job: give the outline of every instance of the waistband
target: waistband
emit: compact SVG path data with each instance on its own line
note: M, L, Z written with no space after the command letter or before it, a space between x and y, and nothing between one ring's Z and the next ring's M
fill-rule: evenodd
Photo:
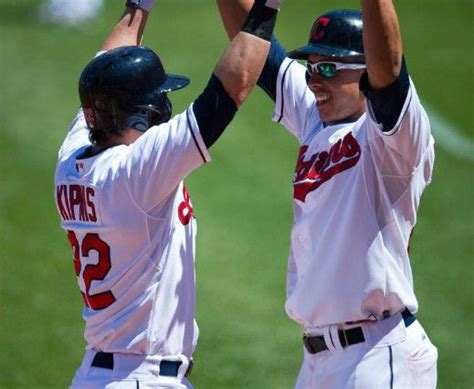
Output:
M155 376L162 376L175 377L181 379L190 375L194 363L192 359L183 355L171 356L149 355L114 353L104 352L100 351L88 350L81 365L83 369L87 369L91 367L112 370L114 377L126 377L130 375L137 375L141 376L149 374Z
M349 328L341 328L336 325L321 328L322 334L320 335L313 335L305 334L303 337L303 342L306 349L310 354L315 354L327 350L341 348L343 349L351 345L362 343L366 341L363 330L361 326L353 325ZM410 326L417 318L406 308L400 313L406 328ZM364 324L370 323L375 325L378 321L366 322ZM395 315L391 317L393 319Z
M94 357L91 364L92 367L96 367L113 370L114 366L114 354L110 353L101 352L97 352ZM166 376L177 377L178 375L179 369L183 362L179 361L162 360L159 364L159 376ZM191 359L185 372L184 377L188 377L190 374L194 363Z

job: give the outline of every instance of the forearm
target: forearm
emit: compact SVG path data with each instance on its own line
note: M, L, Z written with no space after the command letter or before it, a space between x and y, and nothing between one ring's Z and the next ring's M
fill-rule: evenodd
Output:
M257 0L249 13L241 31L235 37L232 41L229 47L216 66L214 73L222 83L225 89L235 102L237 106L241 105L255 85L265 63L270 47L270 41L277 15L277 8L266 5L273 0Z
M240 31L254 2L253 0L217 0L218 7L224 27L231 41Z
M245 32L239 32L232 42L231 46L227 50L215 68L214 73L221 81L228 94L232 97L238 107L245 101L245 100L256 83L264 65L270 47L270 43Z
M364 26L363 33L363 40L367 69L370 85L374 88L383 88L393 83L398 77L400 73L402 58L402 43L398 19L394 6L391 0L361 0Z
M127 46L140 46L142 39L144 30L148 16L148 12L138 8L126 7L125 11L120 19L109 34L102 46L100 50L107 51L118 47Z

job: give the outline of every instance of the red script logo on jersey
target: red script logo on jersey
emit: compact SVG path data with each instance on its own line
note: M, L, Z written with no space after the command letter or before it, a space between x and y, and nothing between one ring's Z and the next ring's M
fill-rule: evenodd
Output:
M343 139L341 139L331 147L329 151L319 151L309 157L306 154L308 146L304 145L300 148L300 152L298 158L293 182L294 188L294 198L304 202L308 194L339 173L356 165L360 157L361 151L360 147L352 133L348 133Z

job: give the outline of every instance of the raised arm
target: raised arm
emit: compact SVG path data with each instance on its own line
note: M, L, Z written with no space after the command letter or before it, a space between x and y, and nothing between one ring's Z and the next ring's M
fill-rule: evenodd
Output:
M231 44L219 61L215 68L214 73L222 83L226 91L239 107L245 100L256 83L265 63L270 47L270 40L273 30L280 1L276 0L258 0L254 1L228 0L226 2L229 7L226 10L231 30L230 36L234 35ZM237 12L240 16L239 21L233 21L230 12ZM248 8L252 5L250 11L241 7L243 3ZM218 0L218 6L222 7L222 2Z
M109 34L106 39L101 48L101 50L106 51L119 47L126 46L140 46L142 39L144 30L149 12L155 3L155 0L128 0L126 3L126 7L124 12L120 19Z
M400 73L402 60L402 43L398 19L394 6L391 0L361 0L364 27L363 32L363 39L369 83L374 88L378 89L383 88L393 83L398 77Z

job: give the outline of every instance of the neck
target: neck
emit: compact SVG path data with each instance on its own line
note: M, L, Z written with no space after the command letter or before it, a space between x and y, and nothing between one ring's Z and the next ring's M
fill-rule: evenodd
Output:
M116 146L121 145L130 145L144 133L134 129L128 128L119 136L115 136L110 138L105 142L99 145L94 143L90 148L90 154L95 155L106 149Z

